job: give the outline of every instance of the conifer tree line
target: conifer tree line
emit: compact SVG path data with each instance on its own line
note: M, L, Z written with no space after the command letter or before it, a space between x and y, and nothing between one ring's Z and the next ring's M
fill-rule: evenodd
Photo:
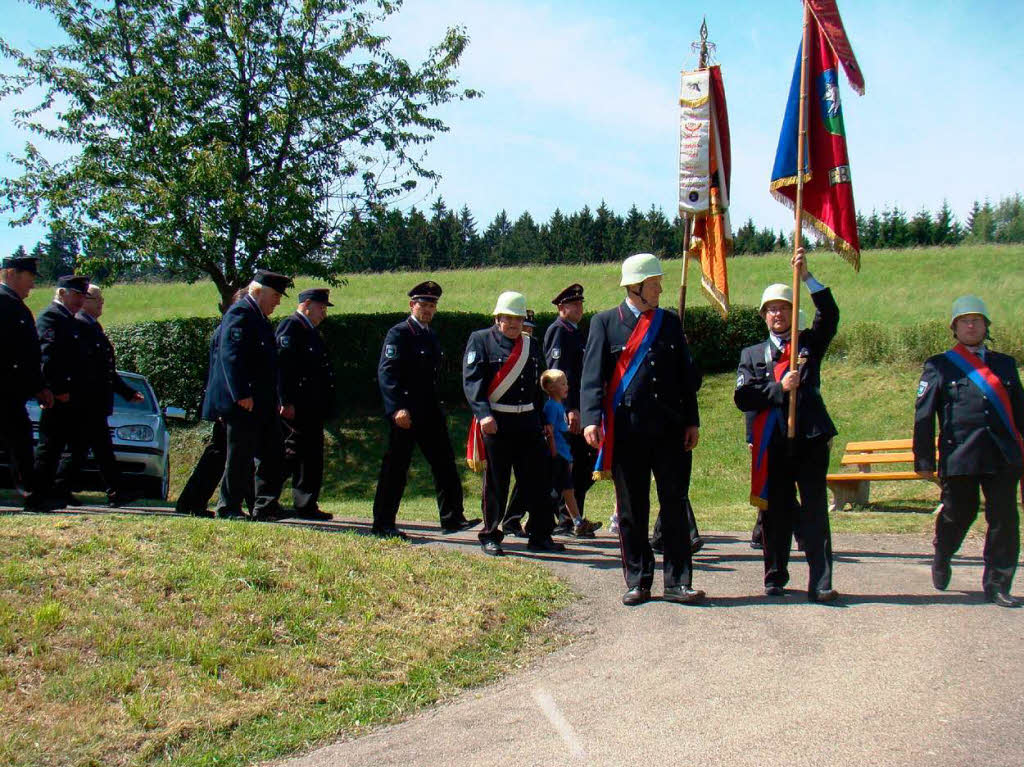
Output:
M682 222L678 216L669 221L661 209L653 206L643 213L635 205L622 217L602 202L594 211L587 206L568 214L556 209L548 221L539 223L526 211L513 221L503 210L488 224L481 226L467 205L456 211L439 198L424 212L413 206L406 212L396 208L382 209L374 216L353 215L335 244L333 266L337 273L381 271L457 269L478 267L547 264L616 262L635 252L651 252L661 257L679 257L682 241ZM911 217L897 205L857 216L862 249L1024 242L1024 196L1018 193L994 203L975 201L962 225L946 201L934 214L923 208ZM13 255L32 254L39 259L40 280L46 283L73 271L76 260L83 255L81 243L56 224L47 236L30 250L20 245ZM759 255L789 248L792 235L757 227L750 218L733 232L735 255ZM156 262L119 277L141 279L174 279L180 276ZM98 254L87 254L95 262Z

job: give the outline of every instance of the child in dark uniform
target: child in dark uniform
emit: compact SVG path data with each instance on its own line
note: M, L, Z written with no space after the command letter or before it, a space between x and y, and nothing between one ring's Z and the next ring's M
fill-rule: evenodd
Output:
M572 458L571 449L566 437L568 430L568 423L563 402L568 395L569 387L567 378L563 370L549 369L542 374L540 379L541 387L548 396L544 406L545 419L552 426L548 434L548 442L551 455L553 486L555 492L561 496L573 523L573 536L581 538L593 538L595 531L601 527L601 522L594 522L582 518L576 502L572 478Z

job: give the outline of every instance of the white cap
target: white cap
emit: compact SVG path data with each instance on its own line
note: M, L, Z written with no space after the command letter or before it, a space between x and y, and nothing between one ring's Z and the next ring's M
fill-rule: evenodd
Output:
M626 258L623 262L621 268L621 276L620 287L642 283L645 279L656 276L663 276L663 271L658 258L651 253L639 253Z
M498 298L494 309L492 313L493 316L504 315L523 317L527 317L526 301L525 296L520 293L512 291L507 291L500 294Z
M789 285L778 283L767 286L762 294L761 300L759 308L759 313L763 312L766 304L772 301L780 300L785 301L792 305L793 299L792 289Z

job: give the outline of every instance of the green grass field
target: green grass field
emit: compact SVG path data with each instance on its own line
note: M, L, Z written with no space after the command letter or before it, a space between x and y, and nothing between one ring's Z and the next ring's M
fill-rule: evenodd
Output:
M0 764L21 767L77 765L242 765L265 761L339 737L352 737L486 681L558 642L552 631L540 630L547 615L570 600L568 589L541 568L511 559L499 561L348 534L210 520L11 516L0 518Z
M843 313L844 324L873 321L885 324L910 325L947 318L953 298L970 291L986 298L997 328L1024 325L1024 304L1018 299L1024 292L1024 245L865 251L859 275L837 255L821 250L808 256L814 274L833 289ZM548 301L564 286L577 281L586 286L588 312L605 308L621 300L617 263L579 266L530 267L429 273L415 272L346 275L349 285L334 290L335 313L368 313L406 310L408 288L425 278L435 279L443 285L442 311L490 312L499 292L510 289L525 293L530 307L542 311L554 310ZM211 281L188 284L174 283L113 285L106 290L105 323L112 324L186 316L216 316L219 298ZM760 257L738 257L729 261L730 294L734 305L755 305L765 284L790 281L789 257L779 254ZM665 261L667 302L674 305L680 270L680 260ZM690 265L690 305L705 305L696 265ZM36 312L50 300L53 289L40 287L30 298L29 304ZM298 279L296 291L313 286L312 281ZM289 306L287 299L279 314Z

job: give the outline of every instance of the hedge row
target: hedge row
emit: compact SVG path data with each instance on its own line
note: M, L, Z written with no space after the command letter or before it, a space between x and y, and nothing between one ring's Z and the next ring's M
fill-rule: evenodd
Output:
M214 318L189 318L147 322L109 328L108 334L117 351L119 368L146 374L163 404L184 407L192 416L199 412L207 373L209 339L218 321ZM329 316L321 326L338 378L338 403L342 412L353 407L378 407L380 402L376 379L376 371L381 345L388 329L407 315L397 313ZM742 348L761 339L764 334L763 321L751 307L736 307L725 321L709 307L697 307L686 311L686 330L695 357L705 372L712 373L735 369ZM441 339L444 361L440 384L442 398L449 402L462 402L461 359L469 333L492 323L491 316L475 313L440 313L433 324ZM537 315L537 332L540 337L556 315L552 313Z

